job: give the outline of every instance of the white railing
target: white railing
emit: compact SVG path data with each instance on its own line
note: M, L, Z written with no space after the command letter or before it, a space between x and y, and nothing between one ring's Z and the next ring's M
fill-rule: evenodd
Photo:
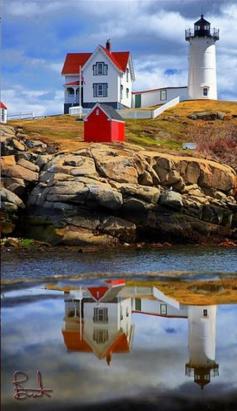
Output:
M127 119L153 119L160 115L161 114L166 110L177 105L180 101L180 97L178 96L169 101L156 109L152 110L132 109L127 109L117 110L117 111L121 116L122 118Z
M80 106L73 106L75 107L70 107L69 110L69 115L74 116L74 115L77 116L85 117L91 110L91 108L83 108Z
M131 109L123 109L121 110L117 110L121 117L125 119L148 119L152 118L152 110L147 110L135 109L129 110Z
M180 101L180 97L178 96L171 100L166 103L160 107L154 110L153 109L152 115L153 120L155 118L161 114L166 110L177 105Z
M20 113L8 114L8 120L15 119L13 118L20 119L31 119L35 117L35 116L34 112L28 112L26 113Z

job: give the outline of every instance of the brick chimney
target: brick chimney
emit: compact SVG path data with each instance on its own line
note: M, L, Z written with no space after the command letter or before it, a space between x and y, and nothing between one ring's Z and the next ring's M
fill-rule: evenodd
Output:
M111 49L111 43L109 38L106 42L106 48L110 53Z

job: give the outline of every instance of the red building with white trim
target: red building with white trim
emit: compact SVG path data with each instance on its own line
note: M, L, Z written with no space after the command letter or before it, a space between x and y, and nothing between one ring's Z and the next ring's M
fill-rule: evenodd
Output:
M121 116L112 107L105 104L101 104L97 103L86 117L84 120L84 141L89 142L123 142L125 139L125 123Z

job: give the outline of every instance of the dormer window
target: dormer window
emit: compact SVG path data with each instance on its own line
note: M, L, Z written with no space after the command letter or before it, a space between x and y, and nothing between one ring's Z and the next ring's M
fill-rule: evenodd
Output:
M108 65L103 62L98 62L94 65L93 66L93 75L107 75L108 73Z

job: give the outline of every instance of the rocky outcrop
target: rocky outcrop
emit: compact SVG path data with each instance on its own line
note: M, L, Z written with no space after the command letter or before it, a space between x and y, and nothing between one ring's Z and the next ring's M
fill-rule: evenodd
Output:
M205 111L203 112L196 112L189 115L188 118L192 119L193 120L204 120L208 121L219 120L224 120L226 116L227 117L226 113L222 112Z
M1 219L2 232L6 234L11 233L15 228L18 216L25 207L25 203L29 193L38 181L40 168L37 164L39 153L42 157L46 156L48 146L41 141L35 146L34 141L28 138L21 128L16 128L6 125L0 125L0 134L1 156L0 160L1 174L1 186L0 190L1 198L1 212L0 221Z
M80 150L69 153L61 152L53 154L39 153L33 158L29 156L26 148L24 157L8 151L2 160L4 189L10 191L23 200L24 205L11 198L12 204L16 204L14 211L20 210L19 230L29 237L57 244L104 247L127 243L144 242L159 242L166 241L179 243L211 241L222 241L226 238L237 240L237 231L236 174L232 168L212 161L190 157L178 156L151 151L128 145L89 144ZM4 202L9 205L9 197L4 190ZM30 146L24 142L25 146Z

